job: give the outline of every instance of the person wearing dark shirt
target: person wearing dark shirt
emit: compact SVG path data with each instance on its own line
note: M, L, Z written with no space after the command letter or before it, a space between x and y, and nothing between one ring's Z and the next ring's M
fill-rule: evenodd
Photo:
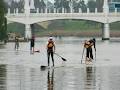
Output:
M84 46L86 49L86 60L90 61L93 60L93 55L92 46L93 46L96 52L96 44L95 46L96 42L95 38L92 39L88 40L90 41L85 41Z
M15 50L18 50L19 46L19 40L18 36L15 36Z
M50 37L47 44L47 51L48 63L48 67L50 63L50 57L51 55L53 65L54 67L54 58L55 46L54 42L52 37Z
M35 37L33 35L32 38L30 40L30 49L31 53L35 53L34 52L35 41Z

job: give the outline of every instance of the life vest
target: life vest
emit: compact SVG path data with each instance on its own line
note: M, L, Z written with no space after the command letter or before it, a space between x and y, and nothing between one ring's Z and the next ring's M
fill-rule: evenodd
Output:
M50 48L52 48L54 46L54 42L48 42L48 43L47 47Z
M93 45L93 43L88 41L87 40L84 44L84 47L87 48L94 46Z

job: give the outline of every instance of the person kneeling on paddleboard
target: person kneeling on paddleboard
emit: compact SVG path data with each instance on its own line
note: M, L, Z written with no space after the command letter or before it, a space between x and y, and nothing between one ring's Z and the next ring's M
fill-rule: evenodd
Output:
M49 65L50 61L50 57L51 55L53 65L54 67L54 58L55 48L55 44L52 37L50 37L47 43L47 52L48 62L48 67Z
M91 38L88 42L87 39L84 44L84 46L86 49L86 61L92 61L93 59L92 47L93 45L96 52L96 44L95 46L96 41L94 37L92 40Z

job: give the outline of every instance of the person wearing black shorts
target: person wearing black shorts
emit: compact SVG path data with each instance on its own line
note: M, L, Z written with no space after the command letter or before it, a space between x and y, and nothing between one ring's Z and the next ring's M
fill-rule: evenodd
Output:
M50 37L47 44L47 51L48 63L48 67L50 63L50 57L51 55L53 65L54 67L54 57L55 49L55 45L52 37Z
M93 60L93 54L92 47L93 45L96 52L96 47L95 42L96 42L95 38L92 39L88 40L90 41L85 41L84 47L86 48L86 60L90 60L89 61Z
M33 53L34 53L35 40L35 37L33 35L32 38L30 40L30 52Z

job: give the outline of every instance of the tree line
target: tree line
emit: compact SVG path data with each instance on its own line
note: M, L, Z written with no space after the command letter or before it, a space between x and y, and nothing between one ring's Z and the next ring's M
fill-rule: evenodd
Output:
M5 5L3 0L0 0L0 41L3 41L7 39L7 19L5 17L6 10Z
M82 12L86 12L88 7L90 10L90 12L94 12L95 10L95 8L97 8L99 13L100 12L102 11L103 4L103 0L88 0L88 1L86 4L84 0L54 0L54 3L52 3L49 1L45 2L45 0L34 0L35 8L37 8L45 10L46 7L50 7L49 8L52 12L54 7L55 8L60 12L62 12L62 8L63 8L67 11L65 12L70 12L70 8L73 7L71 8L75 11L73 12L78 12L80 7ZM6 2L6 7L11 9L12 14L13 13L15 8L18 8L19 12L24 12L24 0L20 0L20 2L16 2L13 0L11 2L11 4L7 3Z

